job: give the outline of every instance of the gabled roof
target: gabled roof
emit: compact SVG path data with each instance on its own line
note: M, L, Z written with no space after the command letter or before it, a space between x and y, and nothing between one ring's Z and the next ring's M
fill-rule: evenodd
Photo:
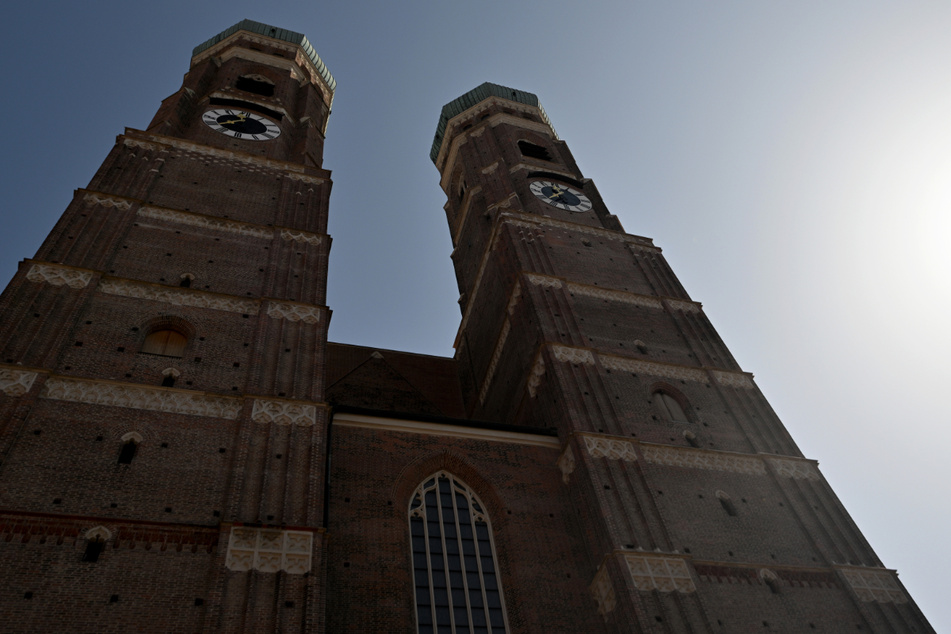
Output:
M326 372L327 380L326 399L337 405L374 410L461 418L465 416L455 359L341 344L328 343Z

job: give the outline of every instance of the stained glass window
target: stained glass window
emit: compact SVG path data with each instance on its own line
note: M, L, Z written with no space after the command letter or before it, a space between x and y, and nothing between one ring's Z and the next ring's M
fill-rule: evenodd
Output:
M409 508L409 524L411 537L417 613L417 631L421 634L486 634L507 632L504 604L498 576L490 523L481 503L466 485L449 473L439 472L425 481L414 493Z

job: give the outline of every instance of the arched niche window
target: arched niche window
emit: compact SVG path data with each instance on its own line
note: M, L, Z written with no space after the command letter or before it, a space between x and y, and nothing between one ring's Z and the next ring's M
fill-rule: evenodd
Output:
M547 149L541 146L523 140L519 140L518 145L519 149L524 156L551 162L552 159Z
M86 532L85 536L86 545L82 559L83 562L94 563L98 561L99 557L104 549L106 543L111 537L111 532L103 526L99 526Z
M163 387L173 387L177 378L181 375L180 371L173 367L169 367L162 371L163 379L161 385Z
M136 454L138 446L142 441L142 436L135 432L126 433L122 438L122 443L117 461L118 464L131 464Z
M260 75L252 74L254 75L245 75L238 78L235 87L239 90L267 97L273 96L275 88L273 82Z
M413 494L409 508L409 524L411 537L417 614L417 632L421 634L462 633L483 634L507 632L506 619L493 544L491 525L481 503L465 484L447 472L439 472L426 480Z
M185 346L187 342L186 336L175 330L168 328L162 328L151 332L146 337L143 343L141 351L142 353L181 358L184 354Z
M179 286L182 287L187 288L191 287L192 282L195 278L194 274L188 273L183 273L180 277L180 281Z
M675 397L665 391L659 390L654 393L654 402L662 417L669 421L681 423L685 423L689 421L681 404Z

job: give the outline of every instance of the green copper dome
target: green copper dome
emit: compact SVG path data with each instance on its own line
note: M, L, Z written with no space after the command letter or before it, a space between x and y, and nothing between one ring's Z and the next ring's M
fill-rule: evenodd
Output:
M303 34L275 27L251 20L245 19L195 47L193 51L193 57L219 43L239 31L246 31L256 34L300 45L316 68L332 92L335 90L336 83L333 77L308 40Z
M531 93L486 82L445 105L442 109L430 154L431 160L435 163L442 145L447 125L449 120L490 97L496 97L538 108L544 121L551 125L549 120L536 95Z

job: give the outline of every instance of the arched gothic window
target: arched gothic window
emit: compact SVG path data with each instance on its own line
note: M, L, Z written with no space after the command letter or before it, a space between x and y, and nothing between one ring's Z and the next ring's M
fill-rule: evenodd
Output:
M663 416L669 421L685 423L689 421L681 405L673 396L662 391L654 392L655 401Z
M413 494L409 508L409 525L411 538L417 612L417 633L422 634L456 634L460 633L483 634L507 632L506 620L493 545L491 525L481 503L465 484L450 474L441 471L428 478Z

